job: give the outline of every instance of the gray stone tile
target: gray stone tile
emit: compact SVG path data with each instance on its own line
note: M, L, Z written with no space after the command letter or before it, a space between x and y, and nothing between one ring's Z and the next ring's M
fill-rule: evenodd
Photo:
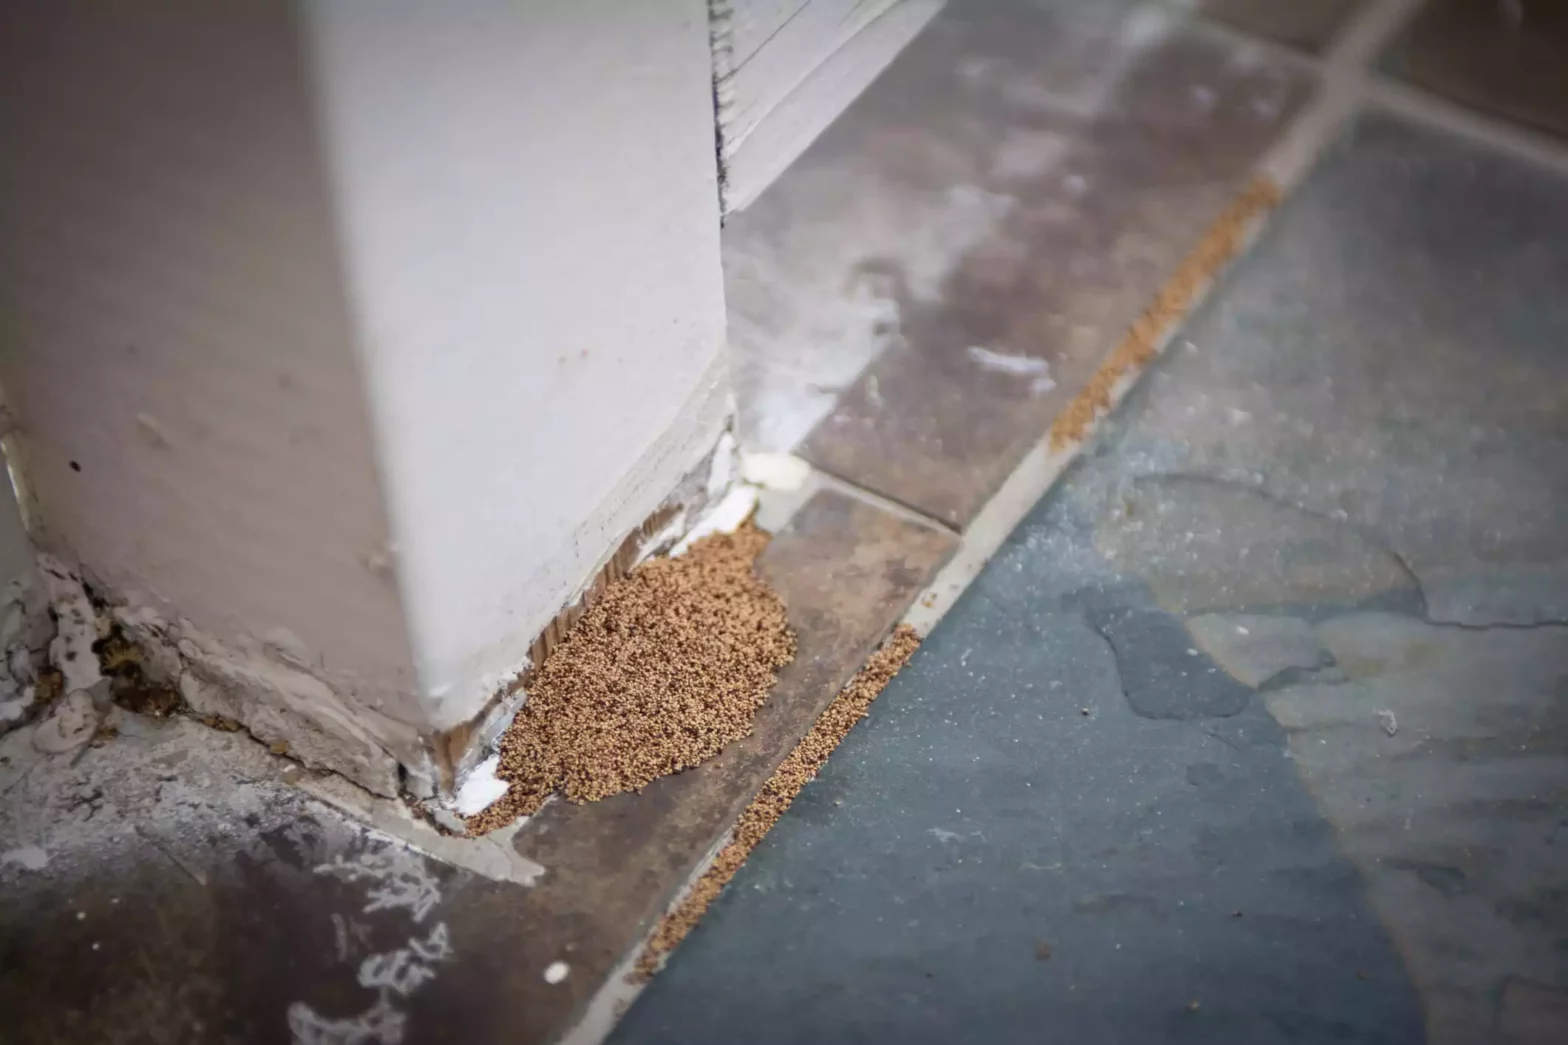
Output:
M1156 719L1192 719L1229 717L1244 711L1251 701L1253 689L1236 681L1195 645L1180 620L1164 612L1121 607L1091 611L1087 617L1090 626L1111 645L1116 659L1120 684L1129 705L1141 717Z
M1332 516L1314 514L1273 498L1253 485L1186 475L1140 477L1131 481L1116 508L1102 519L1095 542L1103 553L1145 579L1162 606L1179 613L1304 604L1357 604L1373 598L1414 592L1412 577L1398 558L1367 534Z
M1568 842L1568 715L1564 714L1564 679L1568 679L1568 626L1480 629L1438 626L1399 615L1354 613L1319 625L1318 634L1349 678L1341 684L1289 686L1268 696L1268 707L1289 734L1292 759L1369 883L1371 898L1406 954L1428 1009L1433 1042L1550 1041L1527 1030L1568 993L1568 883L1559 849ZM1516 1012L1499 1008L1498 1000L1513 991Z
M1556 175L1435 132L1368 115L1275 218L1245 264L1185 330L1164 362L1139 390L1122 451L1160 461L1160 470L1227 484L1339 527L1402 563L1425 591L1428 613L1464 625L1564 620L1568 532L1560 523L1568 506L1568 428L1562 423L1568 392L1568 186ZM1180 542L1156 548L1163 538L1135 543L1152 570L1179 553ZM1262 538L1251 527L1230 537L1244 545ZM1213 569L1228 569L1225 557L1209 556ZM1290 601L1307 601L1293 584Z
M1157 1042L1411 1041L1420 1038L1420 1014L1396 956L1361 897L1359 883L1283 757L1281 733L1255 700L1224 722L1150 720L1128 704L1111 651L1077 613L1041 605L1021 616L979 594L963 601L878 701L626 1018L613 1039L619 1043L856 1041L943 1042ZM1030 552L1017 543L987 569L988 588L1029 585L1012 561Z
M1188 619L1185 623L1195 645L1235 679L1253 688L1262 687L1290 671L1309 671L1326 667L1332 660L1307 621L1298 617L1243 614L1206 614Z

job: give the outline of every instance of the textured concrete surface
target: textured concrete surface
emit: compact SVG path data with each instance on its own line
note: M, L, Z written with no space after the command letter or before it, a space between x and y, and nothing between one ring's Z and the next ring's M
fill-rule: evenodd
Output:
M1561 1042L1568 1010L1568 619L1567 532L1568 188L1545 174L1433 132L1369 117L1329 156L1095 447L1023 525L764 844L617 1031L621 1045L747 1041Z

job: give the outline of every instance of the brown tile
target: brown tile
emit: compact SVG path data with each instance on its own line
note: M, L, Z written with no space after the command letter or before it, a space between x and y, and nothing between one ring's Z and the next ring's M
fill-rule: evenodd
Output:
M759 567L784 598L798 638L799 650L756 720L754 734L696 770L659 780L642 792L581 806L555 801L525 826L514 841L519 851L548 870L533 888L474 882L452 896L442 913L451 928L458 965L415 997L411 1011L448 1026L461 1026L473 1041L545 1042L567 1029L613 968L642 937L753 794L861 664L953 548L953 536L903 520L832 491L816 493L764 554ZM557 986L544 983L541 970L559 959L572 967L569 977Z
M1250 33L1290 46L1313 52L1321 52L1364 0L1230 0L1200 0L1197 6L1206 16Z
M1146 6L1062 4L1044 7L956 7L945 13L755 206L732 221L725 242L733 343L754 375L795 380L795 396L753 387L741 410L771 403L798 411L794 418L765 417L743 427L788 442L789 432L813 425L799 452L824 469L953 525L964 526L1082 385L1232 195L1307 91L1299 75L1221 42L1183 32L1180 18ZM802 388L835 389L857 372L828 414ZM1035 380L1044 366L1055 388Z
M1568 137L1568 5L1550 0L1431 0L1392 46L1384 62L1389 70L1419 86L1457 102L1531 127Z

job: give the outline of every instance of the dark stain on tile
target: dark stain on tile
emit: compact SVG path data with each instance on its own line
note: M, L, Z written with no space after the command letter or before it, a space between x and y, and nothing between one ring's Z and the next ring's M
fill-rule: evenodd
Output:
M1199 8L1206 16L1245 31L1286 45L1313 52L1321 52L1332 40L1354 11L1362 6L1364 0L1226 0L1201 0Z
M1173 20L1146 24L1059 13L962 9L940 19L780 182L814 183L835 170L851 181L839 209L799 218L855 227L858 209L907 200L913 222L924 198L975 199L992 215L968 247L939 262L944 275L931 281L930 232L912 226L904 244L856 260L842 276L846 284L865 283L892 305L897 319L880 352L804 440L800 452L820 468L961 528L968 522L1077 392L1239 187L1307 90L1296 74L1242 55L1229 45L1185 34ZM788 355L783 339L771 351Z
M1198 719L1237 716L1250 703L1254 692L1221 669L1211 658L1193 649L1191 636L1178 618L1163 612L1124 607L1089 611L1086 621L1110 645L1116 660L1119 683L1129 707L1140 717L1152 719Z
M548 1042L569 1028L618 962L636 945L747 802L859 666L953 549L954 538L827 490L816 494L764 553L758 567L783 596L798 638L798 652L755 720L754 733L698 769L658 780L643 791L585 805L553 801L514 838L516 849L548 870L533 888L478 882L456 893L446 911L460 965L414 998L416 1011L446 1013L477 1041ZM556 960L568 963L571 973L559 984L546 984L542 971Z
M1537 129L1568 137L1568 4L1535 0L1432 0L1391 47L1385 62L1387 68L1418 86L1462 104Z
M445 912L439 898L483 881L386 840L285 788L268 789L265 813L245 817L224 803L234 795L215 781L215 801L180 824L140 817L103 836L114 844L111 875L82 861L83 851L54 853L47 871L8 882L0 897L0 999L7 1042L253 1042L290 1040L290 1014L302 1009L325 1019L353 1019L377 1004L377 991L363 984L363 964L437 932ZM398 901L377 906L367 894L376 888L375 867L430 886L432 903L420 919ZM394 991L390 1007L414 1029L412 1040L439 1040L439 1030L428 1037L413 1007ZM340 856L364 873L359 879L319 871ZM437 981L452 969L446 961L434 958L427 968ZM414 996L430 984L404 980Z

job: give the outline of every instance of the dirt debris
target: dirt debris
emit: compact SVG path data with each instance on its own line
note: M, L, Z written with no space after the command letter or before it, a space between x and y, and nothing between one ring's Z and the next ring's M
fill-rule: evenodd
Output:
M1185 317L1201 288L1237 254L1254 219L1276 206L1282 197L1279 187L1268 175L1259 175L1225 208L1193 250L1183 260L1118 345L1109 354L1087 384L1057 417L1049 432L1049 447L1053 454L1083 440L1096 419L1110 409L1113 389L1123 377L1139 371L1156 357L1162 335Z
M732 534L716 534L699 541L682 557L650 560L608 588L547 658L528 685L528 699L500 741L497 775L511 785L503 798L465 821L469 835L481 835L536 811L553 792L580 803L642 788L657 778L699 765L751 731L753 717L775 684L777 671L794 658L795 644L782 601L754 572L754 563L770 537L749 522Z
M165 718L184 709L184 702L172 685L152 681L144 672L143 650L123 632L119 625L111 622L102 630L106 632L93 646L102 674L110 680L110 691L113 702L133 713L158 718Z
M750 854L857 722L866 716L873 701L910 658L921 641L917 632L909 625L900 625L831 703L804 738L779 766L737 821L731 839L679 903L657 924L631 974L635 981L646 981L662 967L664 960L695 927L713 901L743 865Z

